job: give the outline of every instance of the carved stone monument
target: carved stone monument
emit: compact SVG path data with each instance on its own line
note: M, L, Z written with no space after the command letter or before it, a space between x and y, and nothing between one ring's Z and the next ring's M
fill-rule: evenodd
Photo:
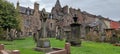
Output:
M45 10L44 8L42 11L41 17L42 16L41 20L40 18L42 25L41 30L37 33L41 33L39 34L39 38L37 42L37 47L35 49L38 51L46 52L50 52L52 50L50 45L50 41L47 37L46 26L46 21L48 17L48 15Z
M81 35L80 28L81 24L77 23L77 18L79 17L76 17L76 13L74 18L73 16L74 23L70 24L71 28L71 34L69 38L71 39L68 39L68 42L70 42L72 46L80 46L81 44Z

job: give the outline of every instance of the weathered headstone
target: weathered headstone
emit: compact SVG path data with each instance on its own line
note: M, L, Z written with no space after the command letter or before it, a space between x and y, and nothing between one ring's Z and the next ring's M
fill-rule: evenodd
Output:
M59 25L58 28L58 34L56 38L56 39L61 40L63 40L63 34L62 36L63 32L62 29Z
M105 33L102 33L101 36L101 40L100 38L101 42L103 42L105 41Z
M71 30L66 28L64 29L66 40L66 42L68 42L70 38L71 34Z
M118 43L118 38L116 34L114 33L113 33L111 38L111 42L110 40L111 44L115 44Z
M106 36L105 41L106 42L110 42L112 40L110 40L112 36L112 33L114 29L105 29Z
M70 42L72 46L80 46L81 44L81 35L80 28L81 24L77 23L77 18L79 17L76 17L76 14L74 18L73 16L74 23L70 24L71 28L71 35L69 40L67 41Z

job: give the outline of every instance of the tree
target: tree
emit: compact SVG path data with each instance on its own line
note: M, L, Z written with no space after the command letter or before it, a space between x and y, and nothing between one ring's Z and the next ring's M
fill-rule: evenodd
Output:
M6 30L7 29L16 28L18 25L18 23L16 18L17 14L16 16L16 11L14 5L6 1L0 0L3 2L0 2L1 3L0 6L0 18L1 22L0 20L1 24L0 23L1 27L5 29Z
M19 29L20 31L20 21L22 21L18 19L20 19L18 12L15 8L14 5L5 0L0 0L0 27L4 29L4 30L9 32L11 29ZM9 35L8 34L8 36L9 36ZM12 38L12 37L11 36L11 38Z
M16 16L17 14L16 18L18 23L18 26L16 28L17 31L22 31L23 27L23 18L21 18L21 16L19 12L19 9L17 7L16 12Z

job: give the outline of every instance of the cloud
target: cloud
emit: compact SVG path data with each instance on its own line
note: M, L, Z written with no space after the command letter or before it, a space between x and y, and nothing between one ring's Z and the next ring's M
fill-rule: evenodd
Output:
M66 5L69 5L67 6L75 8L79 8L83 11L86 11L92 14L97 15L101 15L105 17L109 17L111 19L116 20L120 20L120 14L119 16L120 12L120 9L119 4L120 6L120 1L118 0L60 0L62 7ZM28 6L32 8L34 7L34 2L38 2L40 5L40 10L44 8L46 8L46 11L50 12L53 6L55 5L56 1L57 0L18 0L20 1L20 5L23 6L28 7ZM12 2L16 5L17 0L8 0L8 1Z
M105 17L109 17L111 19L116 20L120 20L120 14L119 16L120 12L119 14L120 10L120 6L119 8L120 3L119 0L114 0L116 1L112 0L89 0L91 1L85 0L73 0L75 1L71 0L69 1L71 2L67 1L67 3L65 2L62 3L67 4L70 6L71 6L75 8L79 8L83 11L86 11L92 14L97 15L101 15Z
M36 2L40 0L38 0L29 0L32 2Z

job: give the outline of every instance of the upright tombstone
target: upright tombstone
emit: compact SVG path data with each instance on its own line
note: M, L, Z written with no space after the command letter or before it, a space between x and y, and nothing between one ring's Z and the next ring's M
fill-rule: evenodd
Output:
M114 32L113 32L110 43L113 44L119 43L119 40L117 34Z
M63 40L63 36L62 33L63 35L62 31L63 32L61 27L59 25L58 28L58 33L56 39L57 39L62 41Z
M48 17L47 13L46 12L44 8L42 11L41 17L42 15L42 18L40 19L42 23L41 31L38 32L42 34L39 34L40 37L39 38L37 42L37 48L36 46L35 50L44 52L48 52L52 50L50 46L50 41L47 37L46 28L46 21Z
M105 37L105 42L110 42L111 40L112 34L114 30L115 29L105 29L106 39Z
M101 37L100 41L103 42L105 42L105 32L103 33L101 33Z
M68 28L64 28L65 35L66 41L67 43L69 40L71 35L71 31L70 27L66 27Z
M81 44L81 34L80 30L81 24L80 25L77 21L78 16L77 18L75 14L75 17L73 17L74 23L70 24L71 28L71 36L68 38L71 38L67 41L70 42L72 46L80 46Z

